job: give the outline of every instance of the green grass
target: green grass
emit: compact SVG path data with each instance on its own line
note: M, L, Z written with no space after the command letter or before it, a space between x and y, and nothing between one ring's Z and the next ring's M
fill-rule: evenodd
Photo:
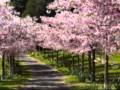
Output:
M56 67L58 71L64 74L65 75L69 75L70 74L70 70L68 68L62 67Z
M65 79L65 83L71 84L74 83L79 83L79 78L75 75L67 75Z
M75 85L70 89L72 90L105 90L103 88L103 84L93 83L80 83L76 85ZM111 86L112 89L109 90L116 90L114 86Z
M110 62L114 64L120 64L120 54L119 53L115 53L111 55L110 58Z
M79 75L78 75L80 71L80 67L76 65L78 64L78 62L77 55L74 55L74 59L75 65L74 63L75 67L73 69L72 64L72 57L73 55L65 52L64 55L64 61L63 58L63 52L60 51L59 54L59 63L58 65L54 59L51 63L51 61L50 57L52 57L51 55L48 55L49 51L45 52L34 52L29 54L30 56L35 58L43 62L52 66L58 70L58 71L62 73L66 76L65 80L66 84L70 84L71 86L73 85L72 89L70 90L97 90L101 89L102 90L103 88L103 82L104 66L101 61L100 59L97 63L96 61L96 77L97 83L90 83L90 81L88 79L88 63L87 56L85 56L84 65L84 82L81 80ZM110 56L109 65L109 77L110 79L114 79L114 77L119 76L120 78L120 54L116 53ZM113 83L110 83L110 88L115 89L114 83L115 84L117 83L115 82ZM53 51L54 53L53 58L55 59L56 55L56 53L57 52ZM102 57L99 55L97 55L97 58Z
M30 75L27 75L29 74L25 71L23 70L27 69L23 67L19 64L21 63L16 63L16 67L15 68L16 70L14 76L12 80L8 77L6 80L2 81L0 81L0 90L16 90L20 87L24 86L26 82L30 77ZM1 69L1 64L0 67Z
M25 83L26 79L27 78L20 75L15 75L13 80L0 81L0 90L15 90L20 87L22 87Z

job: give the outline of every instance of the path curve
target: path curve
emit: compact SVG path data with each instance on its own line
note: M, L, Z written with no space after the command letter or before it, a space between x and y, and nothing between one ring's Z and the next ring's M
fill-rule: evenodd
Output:
M20 60L20 62L24 62L24 65L23 66L28 68L25 70L28 70L26 71L30 73L32 77L31 76L31 80L27 81L26 85L18 90L70 90L64 83L63 76L64 75L55 70L51 67L47 65L38 63L38 62L27 56L24 57L23 56Z

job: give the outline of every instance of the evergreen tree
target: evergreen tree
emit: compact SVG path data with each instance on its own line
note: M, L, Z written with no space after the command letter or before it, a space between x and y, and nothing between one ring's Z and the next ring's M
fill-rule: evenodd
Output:
M55 15L55 12L53 11L52 10L50 14L49 14L45 11L47 11L47 8L46 8L49 3L55 1L53 0L11 0L12 4L15 8L14 9L19 12L20 12L21 16L24 16L29 15L33 17L34 16L38 17L41 16L51 16Z
M18 12L20 12L21 16L22 14L25 9L26 5L28 1L29 0L11 0L11 4L13 5L15 10Z

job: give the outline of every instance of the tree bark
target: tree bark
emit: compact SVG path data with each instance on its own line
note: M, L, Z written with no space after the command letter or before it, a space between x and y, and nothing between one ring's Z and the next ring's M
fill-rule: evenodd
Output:
M64 51L62 51L63 57L62 55L61 66L64 66L64 61L63 63L65 56Z
M75 65L74 59L74 55L72 55L72 74L74 74L74 70L75 68L74 63Z
M14 71L14 59L13 55L10 55L10 78L13 79Z
M84 66L84 62L85 54L83 53L81 57L81 69L80 72L81 70L80 75L81 80L83 80Z
M54 60L54 55L52 54L54 54L52 49L51 52L51 60L52 64Z
M92 77L91 78L93 83L95 80L95 49L93 49L92 52L92 64L91 62L92 70Z
M5 74L6 76L5 71L5 53L3 53L2 56L2 71L1 80L5 80L6 78Z
M109 90L108 85L109 84L108 77L108 67L109 55L108 57L107 53L105 53L105 57L104 66L104 90Z
M92 61L91 52L90 50L88 53L88 60L89 64L88 69L89 76L89 80L92 81L92 66L91 59Z
M59 51L57 51L56 62L58 67L59 62L58 64L58 60L59 56L58 58Z

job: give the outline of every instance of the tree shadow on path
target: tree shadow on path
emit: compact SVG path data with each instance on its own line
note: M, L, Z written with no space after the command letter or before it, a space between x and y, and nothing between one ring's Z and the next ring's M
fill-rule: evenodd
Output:
M26 68L26 72L28 72L28 74L31 74L31 79L28 81L27 81L25 86L18 89L19 90L70 90L70 88L64 84L63 75L64 74L59 73L59 72L53 69L51 69L53 68L47 65L41 64L40 64L36 61L35 61L30 58L26 56L24 58L23 56L20 60L20 62L22 62L25 64L22 66Z

